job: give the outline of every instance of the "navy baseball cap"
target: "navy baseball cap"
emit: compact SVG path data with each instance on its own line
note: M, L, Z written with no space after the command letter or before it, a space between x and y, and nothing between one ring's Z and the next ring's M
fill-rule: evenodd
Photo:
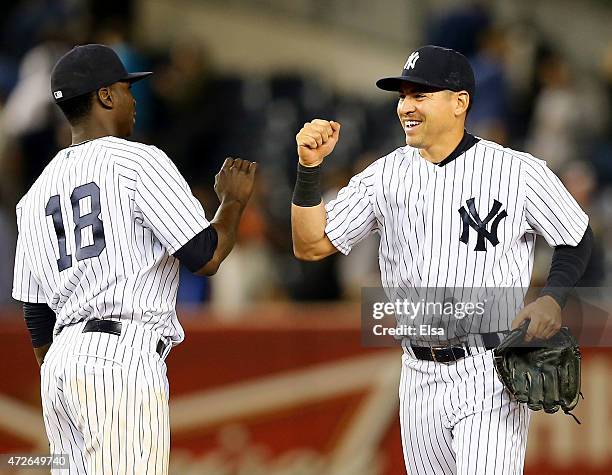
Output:
M60 58L51 72L51 90L56 103L64 101L96 90L120 81L134 82L150 76L153 72L142 72L128 73L115 51L107 46L99 44L88 44L75 47Z
M400 91L402 84L406 82L444 90L459 91L466 90L472 99L475 91L475 78L473 70L469 62L465 56L454 50L432 45L428 45L420 48L411 53L404 66L400 76L384 78L377 81L376 85L381 89L388 91Z

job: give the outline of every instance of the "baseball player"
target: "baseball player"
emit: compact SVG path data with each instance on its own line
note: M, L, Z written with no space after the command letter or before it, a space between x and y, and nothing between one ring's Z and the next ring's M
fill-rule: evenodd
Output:
M338 251L348 255L354 245L373 232L380 234L379 259L382 283L384 288L495 287L528 288L531 276L536 233L555 248L549 278L539 298L493 330L472 334L464 341L445 341L438 336L428 344L413 338L404 338L400 390L400 419L406 469L411 475L434 474L522 474L529 421L529 409L514 400L495 374L492 351L506 332L529 319L528 339L552 337L561 327L561 312L567 293L583 273L593 242L587 216L542 160L469 134L463 127L475 94L474 74L468 60L457 51L426 45L411 53L400 76L378 80L378 88L399 93L397 113L407 144L374 162L339 191L336 199L326 204L322 202L320 187L321 163L333 150L340 136L340 123L318 119L305 124L296 137L299 162L292 207L293 253L302 260L320 260Z
M152 72L128 73L113 50L103 45L92 44L75 47L59 60L51 73L51 88L54 99L70 123L73 143L55 156L17 206L18 237L14 273L13 297L23 302L23 310L41 372L41 390L44 421L52 453L69 455L71 474L168 474L169 454L168 384L165 361L171 347L180 343L185 336L175 311L180 262L197 275L213 275L232 249L239 220L252 191L256 164L238 159L227 159L215 179L215 189L221 203L213 220L208 222L202 207L171 160L159 148L125 140L132 133L136 117L135 102L129 87Z

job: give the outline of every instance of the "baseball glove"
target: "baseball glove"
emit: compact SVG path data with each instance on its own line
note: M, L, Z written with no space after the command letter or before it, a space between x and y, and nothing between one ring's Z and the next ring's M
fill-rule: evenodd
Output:
M525 338L529 320L511 332L494 351L494 362L497 373L501 381L518 402L527 404L530 409L536 411L543 409L548 413L554 413L561 409L580 423L570 411L575 408L581 395L580 388L581 377L580 372L581 354L576 341L567 328L563 327L557 334L547 340L536 340L526 343Z

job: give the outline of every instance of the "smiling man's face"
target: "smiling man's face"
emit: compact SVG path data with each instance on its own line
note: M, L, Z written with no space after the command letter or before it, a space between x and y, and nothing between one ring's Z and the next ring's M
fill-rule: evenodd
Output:
M463 128L463 123L458 123L456 113L459 93L447 90L434 89L410 83L406 83L401 86L397 108L397 113L401 124L406 136L406 144L419 149L428 149L438 140L457 127Z

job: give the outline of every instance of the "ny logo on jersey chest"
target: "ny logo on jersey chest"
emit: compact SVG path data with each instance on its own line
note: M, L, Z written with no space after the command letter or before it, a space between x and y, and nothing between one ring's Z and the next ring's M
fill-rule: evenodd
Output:
M500 221L508 216L506 210L500 210L502 205L499 201L495 200L485 219L481 219L475 207L475 198L471 198L466 201L468 210L463 206L458 210L462 220L463 226L460 241L468 245L469 237L469 227L473 228L478 234L475 251L486 251L485 238L495 247L499 242L497 232ZM487 225L493 220L489 230L487 230Z

